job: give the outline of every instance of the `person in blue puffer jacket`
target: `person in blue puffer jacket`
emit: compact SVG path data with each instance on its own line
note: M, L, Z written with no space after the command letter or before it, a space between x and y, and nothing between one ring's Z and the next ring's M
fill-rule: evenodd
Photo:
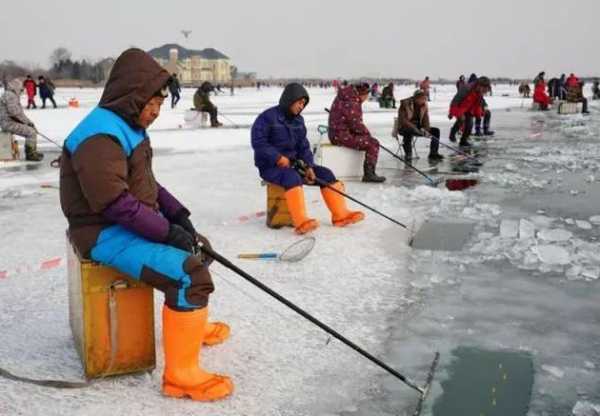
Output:
M277 106L272 107L260 114L252 126L251 141L254 152L254 160L260 176L263 180L284 187L286 200L296 232L301 235L314 230L320 225L316 220L307 217L303 189L304 184L315 185L317 177L322 183L343 191L343 183L337 180L332 171L326 167L315 165L313 156L307 136L307 130L301 113L309 102L309 95L305 88L297 83L291 83L285 87ZM349 211L346 207L344 197L326 186L321 186L321 193L332 214L332 224L341 227L361 221L364 217L364 213ZM302 177L293 167L294 161L302 161L306 166L306 174Z

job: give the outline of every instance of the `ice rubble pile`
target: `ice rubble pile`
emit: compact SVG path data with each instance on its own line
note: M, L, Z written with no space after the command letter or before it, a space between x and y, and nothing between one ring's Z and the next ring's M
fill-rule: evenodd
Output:
M544 215L536 215L528 218L512 219L501 219L501 208L492 204L477 204L463 209L462 217L477 222L478 233L473 239L474 243L464 252L459 254L447 253L446 260L452 264L473 264L508 259L510 263L519 268L544 273L564 274L569 280L596 280L600 278L600 242L586 241L595 239L582 236L583 232L588 234L600 225L600 215L593 216L586 220L552 218ZM491 228L498 230L497 232L485 231Z

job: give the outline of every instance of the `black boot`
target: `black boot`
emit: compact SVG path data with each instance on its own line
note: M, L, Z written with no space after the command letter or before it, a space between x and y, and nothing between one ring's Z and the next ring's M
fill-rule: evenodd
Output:
M428 157L428 160L431 162L438 162L443 160L444 158L444 156L436 152L437 153L430 153Z
M482 136L481 130L482 129L478 126L475 127L475 132L474 134L475 136L480 137Z
M410 163L412 160L412 139L408 140L405 140L403 143L404 160Z
M471 147L471 143L469 142L468 138L463 137L460 139L459 146L462 147Z
M29 161L33 161L37 162L41 161L44 157L43 153L38 153L35 148L35 147L27 145L25 147L26 160Z
M364 165L364 175L362 179L362 182L380 183L385 182L386 178L382 176L378 176L375 172L375 167L365 162Z
M454 143L455 141L456 143L456 135L459 129L457 126L457 123L455 123L452 127L450 131L449 138L450 141Z
M486 128L483 133L486 136L492 136L496 133L495 132L490 130Z

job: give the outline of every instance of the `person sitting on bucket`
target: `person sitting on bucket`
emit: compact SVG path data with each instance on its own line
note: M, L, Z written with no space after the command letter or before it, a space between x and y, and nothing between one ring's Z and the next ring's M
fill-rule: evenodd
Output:
M451 101L448 118L450 119L455 118L456 122L452 127L450 133L450 141L455 142L458 131L462 128L462 134L459 145L463 147L469 147L470 143L468 140L472 131L473 125L473 117L482 117L484 114L482 103L483 96L490 91L491 85L489 78L483 76L478 78L473 82L464 85L459 90Z
M329 117L329 138L332 144L366 152L363 168L364 172L362 182L371 182L378 183L383 182L387 179L382 176L378 176L375 172L379 151L379 141L372 136L363 121L362 105L368 98L370 88L368 83L358 83L340 89L332 105Z
M398 114L399 134L403 136L403 148L405 156L405 160L409 163L412 159L412 141L414 136L423 136L432 137L430 144L430 152L428 157L430 162L436 162L442 160L444 157L438 153L439 147L440 130L437 128L432 128L430 124L427 101L427 95L425 91L419 89L415 91L412 97L401 100Z
M218 109L210 100L210 92L214 91L214 86L210 82L206 81L198 88L193 97L194 109L199 112L207 112L210 116L211 127L219 127L223 125L218 120Z
M308 217L306 211L303 184L315 185L317 178L336 189L343 191L343 183L337 180L332 171L325 167L315 165L307 136L307 130L301 113L309 101L309 95L305 88L297 83L291 83L285 87L277 106L271 107L258 116L251 129L251 141L254 152L254 160L260 176L264 181L281 186L285 189L285 197L296 233L305 234L318 228L319 224L316 220ZM333 190L321 185L321 192L324 200L332 215L333 226L342 227L364 220L364 213L357 211L348 211L344 198ZM302 161L306 166L306 174L303 178L294 168L294 161Z
M3 132L11 133L20 136L25 137L25 148L26 160L38 162L42 160L44 156L42 153L37 152L37 131L34 124L25 114L20 102L20 96L23 90L23 83L21 79L17 78L9 82L2 97L0 97L0 127Z
M211 259L194 255L200 242L210 248L208 240L197 233L189 218L191 212L156 181L152 168L152 150L146 129L157 119L166 96L170 75L146 52L134 48L124 51L115 62L98 106L92 110L66 138L60 164L60 197L62 209L69 223L69 236L77 252L84 257L112 267L165 293L165 303L162 311L165 364L162 387L164 395L175 397L189 397L200 402L220 399L233 393L233 384L229 378L204 371L200 364L201 345L215 345L227 339L231 330L225 323L208 323L208 300L214 288L208 267Z

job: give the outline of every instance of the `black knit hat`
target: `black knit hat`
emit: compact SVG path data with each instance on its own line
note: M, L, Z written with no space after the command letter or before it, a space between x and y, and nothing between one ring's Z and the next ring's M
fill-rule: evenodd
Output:
M370 91L370 87L369 83L365 82L359 82L354 84L354 87L357 91L359 95L364 95L369 93Z

